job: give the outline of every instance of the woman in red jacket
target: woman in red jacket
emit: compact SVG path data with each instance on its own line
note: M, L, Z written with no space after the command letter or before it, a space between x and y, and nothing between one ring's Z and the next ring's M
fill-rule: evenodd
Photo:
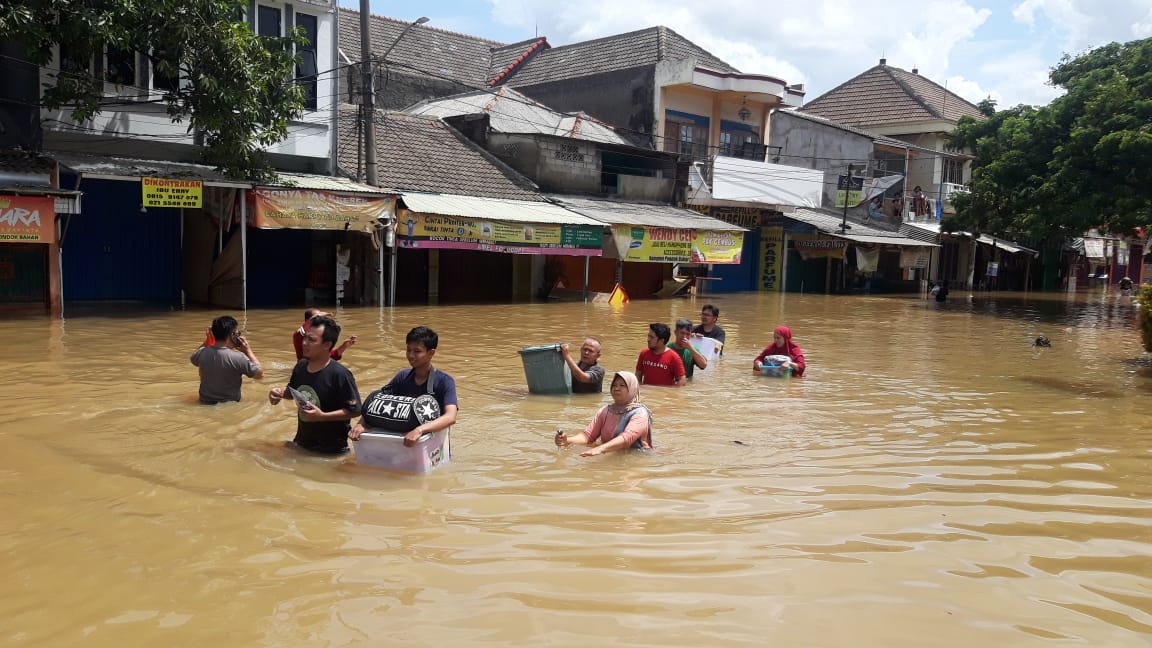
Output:
M754 371L759 372L766 358L773 355L787 356L789 360L780 365L791 369L791 375L795 377L802 376L806 367L803 351L792 340L792 334L788 326L780 326L775 329L773 336L773 344L765 348L754 360Z

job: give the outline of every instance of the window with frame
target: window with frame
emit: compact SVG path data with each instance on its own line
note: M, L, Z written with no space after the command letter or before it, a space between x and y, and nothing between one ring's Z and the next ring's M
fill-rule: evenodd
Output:
M179 50L174 48L170 49L157 48L153 50L153 54L151 58L152 66L152 89L168 92L175 92L179 90L180 85Z
M131 50L120 49L109 46L106 51L105 80L116 85L125 86L133 86L136 82L137 68L136 53Z
M258 5L257 10L257 18L256 31L259 36L267 38L278 38L282 36L282 13L281 9L262 5Z
M949 158L945 158L943 168L943 182L963 185L963 170L964 164L963 160Z
M725 156L731 156L733 150L732 146L733 138L733 133L726 131L722 131L720 137L720 149L719 154Z
M91 75L91 57L81 54L76 47L71 46L67 43L61 43L59 47L59 69L62 74L66 74L75 77L87 77Z
M318 67L317 62L318 18L312 15L296 13L296 25L303 30L307 43L297 47L297 53L300 61L296 68L296 83L304 89L304 108L313 111L317 110L318 104Z

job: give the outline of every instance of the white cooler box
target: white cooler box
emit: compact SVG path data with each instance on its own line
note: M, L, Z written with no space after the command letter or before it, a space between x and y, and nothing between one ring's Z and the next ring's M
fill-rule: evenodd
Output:
M450 429L423 435L414 446L406 447L403 443L404 434L371 429L361 434L359 439L352 442L357 463L371 465L394 470L416 473L425 473L450 461Z

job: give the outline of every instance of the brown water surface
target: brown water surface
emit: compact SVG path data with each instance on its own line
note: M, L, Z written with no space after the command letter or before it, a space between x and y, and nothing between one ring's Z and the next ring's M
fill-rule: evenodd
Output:
M528 396L517 350L523 346L601 335L608 369L632 369L649 322L698 317L701 301L638 301L618 309L593 303L343 310L338 318L360 341L345 358L365 395L404 365L403 334L415 324L430 324L442 334L437 365L458 380L462 412L453 435L453 462L426 476L397 475L339 460L299 456L281 447L296 428L292 408L267 404L267 388L284 383L294 362L290 339L299 311L250 311L244 323L268 376L246 384L242 404L196 406L197 373L187 360L213 313L116 311L74 314L67 321L5 320L5 402L0 414L0 572L0 645L763 646L1148 646L1152 637L1152 364L1143 359L1130 302L1101 297L991 295L971 300L957 291L946 305L906 298L769 295L717 296L729 342L724 358L683 390L646 388L642 396L656 414L656 451L585 459L552 446L554 429L582 427L605 398ZM750 362L780 322L791 326L811 365L805 379L779 380L752 376ZM1029 345L1040 334L1053 340L1050 350Z

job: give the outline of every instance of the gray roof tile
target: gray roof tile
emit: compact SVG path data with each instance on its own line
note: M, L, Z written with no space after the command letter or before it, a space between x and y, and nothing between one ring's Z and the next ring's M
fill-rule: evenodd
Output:
M544 200L530 181L485 152L440 120L394 112L379 111L376 120L378 186L399 192L412 191L455 194L526 201L540 201ZM340 118L339 162L342 169L352 172L357 168L357 109L343 109Z
M941 119L956 122L963 116L984 117L975 105L923 76L897 68L882 64L873 67L804 105L800 110L844 124L867 128L891 126L903 123Z
M739 73L737 69L667 27L657 26L636 31L547 49L539 52L511 72L505 83L514 87L519 87L633 68L653 65L659 61L695 58L700 66L722 72Z
M412 28L399 43L395 41L410 23L372 14L370 22L374 55L380 56L395 42L395 48L388 54L388 61L408 68L476 87L486 86L489 79L493 48L504 48L500 42L422 25ZM360 12L340 7L339 12L339 45L345 56L354 61L361 61Z

